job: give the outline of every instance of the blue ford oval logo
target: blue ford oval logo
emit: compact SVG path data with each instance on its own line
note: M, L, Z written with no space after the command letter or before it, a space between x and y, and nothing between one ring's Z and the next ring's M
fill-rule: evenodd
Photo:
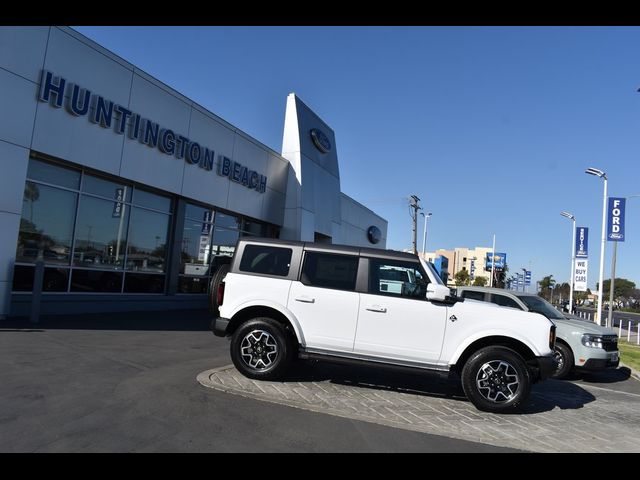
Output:
M380 229L376 226L371 226L368 228L367 235L368 239L370 243L375 244L379 243L382 237L382 233Z
M331 149L331 143L328 137L323 132L319 130L314 128L310 132L311 137L316 148L323 153L328 153Z

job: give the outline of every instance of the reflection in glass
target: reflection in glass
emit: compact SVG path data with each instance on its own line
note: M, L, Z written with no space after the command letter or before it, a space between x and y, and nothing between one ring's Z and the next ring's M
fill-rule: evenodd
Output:
M240 220L238 217L226 214L220 212L216 212L215 219L215 225L218 226L233 229L239 229L240 225Z
M127 185L121 184L98 177L91 175L85 174L83 180L82 191L90 193L111 199L117 199L121 201L130 202L132 188Z
M69 268L50 268L48 267L44 269L42 292L67 292ZM12 290L17 292L21 291L26 292L32 292L35 272L35 267L31 266L17 265L14 268L14 272Z
M192 204L186 204L185 216L190 219L207 222L212 222L214 217L214 211L203 207Z
M57 185L76 190L79 189L80 171L74 170L57 165L41 161L31 157L28 165L27 178L40 181L51 184Z
M117 293L121 292L122 286L122 273L108 270L83 270L75 269L72 272L71 287L71 292L108 292Z
M243 230L246 234L254 236L266 236L266 226L265 224L249 220L245 220L243 223Z
M16 256L16 262L35 262L40 252L45 262L49 264L69 264L73 223L75 214L77 194L27 181L25 187L21 220Z
M163 211L169 213L171 212L171 200L170 198L146 191L136 187L134 194L133 201L135 205L147 207L156 210Z
M128 219L130 207L124 203L100 199L82 194L76 227L76 237L74 255L74 265L96 268L121 269L123 265Z
M182 276L179 277L178 290L181 293L199 293L197 294L207 293L209 281L209 277L198 277Z
M164 293L164 287L165 275L143 274L126 272L125 277L124 293Z
M213 256L222 255L232 255L235 250L235 246L239 236L239 231L235 230L229 230L217 227L215 227L214 232L213 240L211 248L211 253Z
M208 274L208 264L210 257L210 246L211 232L212 228L211 224L206 224L185 218L185 223L182 236L181 259L181 273L200 276Z
M167 242L169 219L168 215L134 207L132 207L127 254L127 270L157 272L164 272L166 267ZM127 283L125 279L125 290Z

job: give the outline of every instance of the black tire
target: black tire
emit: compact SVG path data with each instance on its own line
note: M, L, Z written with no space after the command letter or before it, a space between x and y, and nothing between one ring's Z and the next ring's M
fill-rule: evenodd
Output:
M210 285L209 294L209 310L215 317L219 316L219 306L217 302L217 295L218 287L223 280L227 273L229 272L230 266L229 264L224 264L219 266L212 278Z
M557 379L562 379L567 377L573 369L574 363L574 356L569 346L560 342L556 342L554 354L555 358L558 363L556 370L551 377Z
M231 338L230 347L231 358L237 370L248 378L264 380L275 380L283 377L290 365L293 354L293 346L282 324L270 318L259 317L244 322L236 329Z
M522 357L516 352L506 347L493 346L480 349L469 357L462 370L462 386L467 397L475 407L482 411L495 412L503 412L515 409L528 398L531 387L531 376L526 364Z

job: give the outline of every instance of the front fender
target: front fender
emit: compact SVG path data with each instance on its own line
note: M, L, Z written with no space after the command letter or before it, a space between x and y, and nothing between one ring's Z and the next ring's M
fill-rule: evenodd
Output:
M533 343L523 336L513 332L512 330L494 329L490 329L475 333L471 335L458 345L448 362L451 365L456 364L466 349L475 342L484 338L499 336L509 338L518 341L528 347L536 357L545 355L549 352L541 352L535 347Z

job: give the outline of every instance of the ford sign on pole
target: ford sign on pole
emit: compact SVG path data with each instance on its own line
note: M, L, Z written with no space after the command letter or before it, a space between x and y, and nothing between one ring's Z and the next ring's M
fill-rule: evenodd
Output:
M624 224L625 204L626 198L621 198L609 197L608 201L607 220L607 241L613 241L624 242L624 230L625 232Z
M577 258L588 258L588 227L576 227L576 233L575 256Z

